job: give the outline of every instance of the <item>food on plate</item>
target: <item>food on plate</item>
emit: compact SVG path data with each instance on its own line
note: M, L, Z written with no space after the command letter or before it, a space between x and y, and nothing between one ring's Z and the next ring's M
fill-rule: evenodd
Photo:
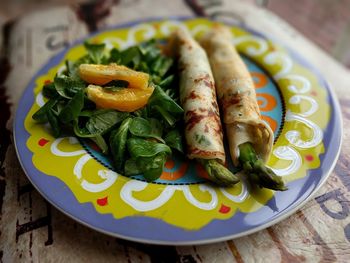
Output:
M206 34L202 40L205 50L196 42L187 30L178 30L173 33L166 45L161 41L152 40L121 50L114 48L108 51L103 44L84 43L87 53L76 61L66 61L64 70L58 72L53 81L46 81L42 91L47 103L31 116L38 123L50 123L52 133L56 138L64 135L75 136L85 141L90 140L96 144L101 152L110 156L116 171L128 176L142 174L146 181L153 181L161 177L167 158L176 152L195 160L204 168L210 180L220 185L232 185L239 182L239 178L225 167L226 161L223 139L223 132L217 98L221 107L232 159L235 165L242 167L252 184L277 190L286 190L283 181L263 164L270 154L273 141L273 134L269 126L262 121L256 99L253 81L246 67L233 47L229 30L221 25ZM187 152L183 149L184 136Z
M167 158L174 152L183 152L181 126L183 110L178 104L179 96L174 74L176 70L173 59L163 54L161 44L155 40L151 40L124 50L115 49L107 50L104 44L95 44L85 43L87 54L76 61L66 61L65 70L57 74L53 81L47 81L43 88L42 92L47 101L32 117L37 123L50 123L52 134L56 137L65 135L76 136L83 140L92 140L97 145L101 152L111 156L115 170L127 176L142 174L146 181L153 181L161 176Z
M132 112L138 110L146 105L154 90L152 86L144 89L130 88L125 88L113 90L107 90L100 86L90 84L86 89L87 97L96 104L96 106L100 108L113 109L121 111Z
M235 165L241 165L251 182L260 186L276 190L286 190L283 180L273 172L270 168L266 167L264 163L268 158L272 149L273 141L273 133L269 125L262 120L255 93L254 83L246 66L238 53L233 46L231 32L226 26L218 25L204 35L201 40L201 44L207 53L213 72L219 104L222 111L223 122L225 126L232 160Z
M223 142L223 136L218 106L216 99L216 95L213 76L207 57L204 50L200 46L192 37L188 31L182 30L178 30L173 33L170 43L174 46L170 49L176 50L178 57L178 66L180 78L180 101L184 111L185 131L184 131L187 144L187 155L189 159L196 159L206 170L210 179L215 182L222 185L229 185L237 183L240 180L224 166L225 160L225 152Z
M114 80L123 81L128 82L128 87L139 89L147 89L149 80L149 74L142 72L133 70L127 67L113 63L107 65L95 64L81 64L78 69L80 78L88 83L99 85L104 85Z

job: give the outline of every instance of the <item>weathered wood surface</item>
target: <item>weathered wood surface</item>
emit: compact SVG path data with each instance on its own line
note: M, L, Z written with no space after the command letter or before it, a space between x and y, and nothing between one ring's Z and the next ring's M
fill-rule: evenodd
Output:
M350 75L348 71L283 21L269 12L238 2L222 1L220 5L204 8L199 2L189 1L168 1L166 6L162 0L153 1L123 1L116 3L109 1L100 1L94 4L61 7L26 15L16 22L6 25L3 50L5 55L1 61L0 92L6 91L13 112L20 95L33 74L49 58L74 40L82 37L89 32L105 26L151 16L190 15L205 15L220 14L226 19L240 20L251 27L270 35L295 48L317 66L332 85L340 100L344 122L344 143L340 158L334 171L326 183L313 199L294 215L272 227L249 236L225 242L199 246L165 247L139 244L109 237L89 229L68 218L47 203L33 188L26 178L19 164L10 138L12 122L9 121L5 130L5 122L10 116L4 95L0 93L1 106L0 193L0 262L166 262L345 262L349 260L350 252L350 147L347 143L350 138L350 94L347 90L350 83ZM162 6L160 9L150 9L149 6Z

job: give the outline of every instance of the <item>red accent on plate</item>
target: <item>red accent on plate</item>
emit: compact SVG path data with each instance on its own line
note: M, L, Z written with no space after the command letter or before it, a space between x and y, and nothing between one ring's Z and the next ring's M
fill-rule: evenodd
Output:
M219 212L225 214L229 212L230 212L231 208L227 206L226 206L223 204L222 204L219 210Z
M101 152L101 150L96 143L95 143L91 141L90 140L89 145L93 150L94 150L98 152Z
M45 80L44 84L46 85L52 83L52 81L50 80Z
M46 145L49 141L43 138L41 138L38 142L38 144L42 147Z
M98 201L96 201L99 206L104 206L108 204L108 196L106 196L106 197L98 199L96 200Z
M314 160L314 157L311 155L306 155L305 157L306 161L309 161L310 162Z

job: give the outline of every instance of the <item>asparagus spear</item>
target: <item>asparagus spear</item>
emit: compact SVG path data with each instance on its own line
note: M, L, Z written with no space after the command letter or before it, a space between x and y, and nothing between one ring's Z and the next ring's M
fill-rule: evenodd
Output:
M244 170L247 175L248 179L253 185L255 184L259 186L275 190L283 191L289 189L285 186L281 177L276 175L271 169L266 167L264 163L257 155L251 143L247 142L240 145L239 146L240 153L239 160Z
M198 159L200 158L196 159L203 167L205 169L209 176L210 180L220 185L226 186L235 184L239 182L239 178L231 172L231 171L214 159Z

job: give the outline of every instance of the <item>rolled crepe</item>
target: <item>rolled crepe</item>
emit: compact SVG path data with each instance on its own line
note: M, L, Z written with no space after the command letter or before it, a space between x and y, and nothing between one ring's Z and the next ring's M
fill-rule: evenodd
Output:
M250 142L259 156L265 161L268 159L273 145L273 133L269 125L262 120L256 97L254 83L246 66L237 52L232 43L232 38L230 30L226 26L217 25L201 39L201 44L204 48L208 56L215 80L218 99L223 115L223 119L226 129L230 152L234 164L237 165L239 156L239 145L246 142Z
M198 158L203 159L216 159L223 164L225 161L225 153L223 143L223 135L218 106L216 98L216 94L213 76L207 56L205 52L202 48L192 37L189 32L182 30L174 31L171 42L179 57L180 87L180 101L184 110L185 130L185 135L187 146L187 154L190 159Z

